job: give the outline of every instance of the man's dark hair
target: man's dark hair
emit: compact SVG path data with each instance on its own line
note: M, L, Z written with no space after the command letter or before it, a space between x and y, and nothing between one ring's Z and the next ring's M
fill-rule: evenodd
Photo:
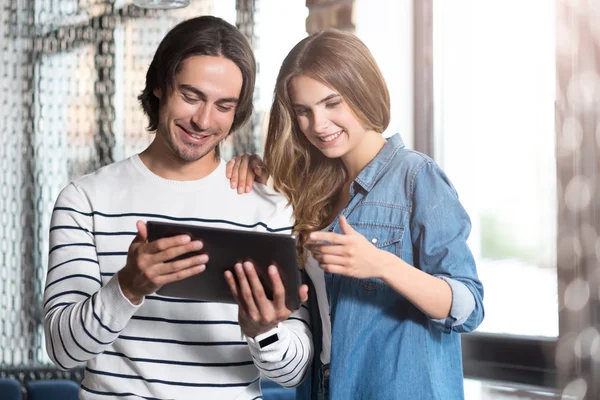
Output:
M200 16L180 23L167 33L161 42L148 69L146 76L146 86L138 98L149 119L148 130L153 131L157 129L159 121L159 99L153 93L156 88L160 88L163 98L168 93L168 89L173 89L174 78L185 59L194 56L221 56L234 62L241 70L243 82L239 99L230 132L234 131L249 120L253 107L252 101L256 74L256 62L251 48L247 39L237 28L220 18L212 16Z

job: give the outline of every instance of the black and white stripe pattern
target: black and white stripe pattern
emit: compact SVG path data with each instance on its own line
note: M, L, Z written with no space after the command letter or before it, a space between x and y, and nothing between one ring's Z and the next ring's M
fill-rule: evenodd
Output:
M44 302L47 351L58 367L67 369L87 363L80 396L87 399L113 398L180 399L212 398L227 399L260 399L259 379L260 373L290 388L303 380L312 352L307 309L303 307L282 324L279 341L261 350L244 339L237 321L237 306L149 295L140 306L134 306L125 299L120 290L116 274L125 264L128 248L136 233L135 223L139 220L164 220L207 225L286 233L290 231L290 210L285 208L285 200L263 188L243 196L230 189L222 164L208 177L196 182L180 182L168 181L152 175L136 156L104 168L69 185L61 192L53 212L50 234L49 263Z

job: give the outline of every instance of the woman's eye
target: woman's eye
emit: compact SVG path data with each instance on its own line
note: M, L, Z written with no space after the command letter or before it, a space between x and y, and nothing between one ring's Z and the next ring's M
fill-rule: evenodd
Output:
M332 102L334 103L330 103L326 104L326 107L329 108L334 108L338 106L341 102Z

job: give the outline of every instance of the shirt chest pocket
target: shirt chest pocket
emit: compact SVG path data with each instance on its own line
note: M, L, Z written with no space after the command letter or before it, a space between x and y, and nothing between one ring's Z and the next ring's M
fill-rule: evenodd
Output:
M402 250L402 241L404 233L404 227L398 225L390 224L375 223L356 221L349 221L350 225L359 233L365 237L369 242L379 249L392 253L400 257ZM368 291L376 290L386 285L381 279L375 278L368 278L364 279L355 279L361 288Z
M402 246L402 241L404 233L404 227L390 224L386 224L362 222L357 222L349 221L350 225L376 247L383 250L393 253L399 256L401 254Z

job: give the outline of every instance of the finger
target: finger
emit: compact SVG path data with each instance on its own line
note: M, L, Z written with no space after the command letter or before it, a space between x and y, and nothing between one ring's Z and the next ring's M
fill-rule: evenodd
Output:
M264 185L266 185L268 182L269 177L269 173L265 166L257 166L253 168L253 170L256 176L255 181Z
M166 275L162 275L155 280L156 284L160 287L164 286L165 284L185 279L203 272L207 267L203 264L199 265L195 265L191 267L180 270Z
M276 266L272 265L268 268L269 275L272 282L273 294L273 303L277 311L287 309L285 303L285 288L282 281L279 273Z
M235 163L235 159L228 161L226 165L226 175L227 179L231 179L232 175L232 170Z
M159 263L154 265L152 273L158 276L161 275L168 275L184 269L199 265L206 265L209 259L208 255L204 254L192 256L180 260L164 263Z
M341 216L339 218L339 224L342 231L345 235L352 235L357 233L348 222L346 218L347 217Z
M252 169L256 176L255 179L258 182L262 184L267 184L268 179L269 175L268 171L262 159L257 154L251 155L250 165Z
M343 266L332 264L319 264L319 267L324 270L324 271L329 273L334 274L349 276L349 271L348 269L343 267Z
M185 245L191 242L191 237L188 235L179 235L175 236L158 239L148 243L145 247L144 252L150 254L154 254L162 252L170 248L178 246Z
M249 193L252 189L253 184L256 178L256 174L253 169L248 168L246 172L245 181L245 193Z
M243 300L246 310L248 314L252 319L257 320L259 319L258 309L255 303L253 295L247 278L241 263L239 263L234 266L235 273L239 287L239 291Z
M238 184L238 170L240 162L240 158L239 156L232 160L233 164L231 170L230 186L232 189L236 189Z
M303 248L309 251L314 254L317 253L321 252L321 248L326 244L323 242L312 242L308 241L304 243Z
M235 279L231 271L228 270L224 272L225 279L235 300L238 305L240 306L242 305L239 298L239 294L237 284Z
M301 303L305 303L308 299L308 293L309 289L307 285L304 284L300 286L298 293L299 298Z
M333 264L345 266L347 263L348 259L344 257L334 255L322 254L316 255L318 256L313 255L314 258L321 264Z
M341 245L319 244L306 244L304 247L310 251L314 258L318 255L328 254L331 255L344 256L348 255L348 246Z
M317 232L312 232L309 237L309 241L306 243L309 244L316 241L328 242L328 244L341 245L348 243L349 239L345 235L332 232L325 232L319 231Z
M239 157L240 158L240 162L238 166L237 174L238 188L237 187L238 194L245 193L247 190L248 171L249 161L250 155L246 153ZM252 183L254 179L254 176L252 172L250 172L252 176L251 175Z
M133 242L140 243L146 242L147 240L147 227L146 225L143 221L139 220L136 223L137 232L136 237L135 237Z
M147 242L147 233L146 224L142 221L136 221L136 227L137 231L136 235L130 244L128 254L131 254L132 251L136 250Z
M203 242L196 240L195 241L173 246L157 252L152 255L152 259L153 263L161 263L168 262L173 259L188 253L200 251L203 247Z
M244 262L243 265L245 273L252 291L253 297L259 311L263 316L267 314L269 310L270 305L270 301L267 297L265 293L264 288L252 263L250 262Z

